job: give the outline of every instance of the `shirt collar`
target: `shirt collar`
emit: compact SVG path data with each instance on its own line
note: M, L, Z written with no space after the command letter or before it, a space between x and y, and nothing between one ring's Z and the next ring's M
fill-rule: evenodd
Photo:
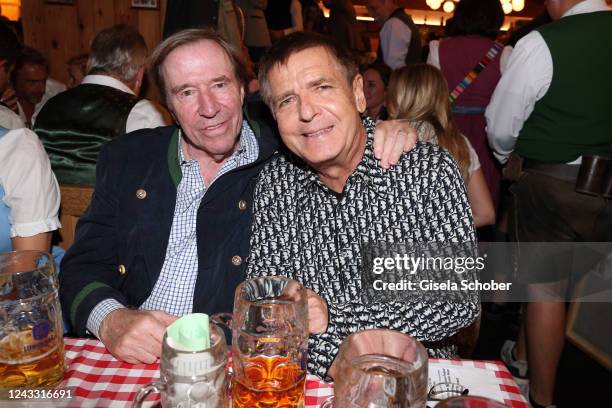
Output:
M574 15L594 12L601 11L607 11L611 9L607 5L605 0L585 0L575 5L567 11L562 17L566 17Z
M83 78L82 84L94 84L108 86L116 89L130 94L135 95L133 91L126 85L122 82L110 76L104 75L88 75Z

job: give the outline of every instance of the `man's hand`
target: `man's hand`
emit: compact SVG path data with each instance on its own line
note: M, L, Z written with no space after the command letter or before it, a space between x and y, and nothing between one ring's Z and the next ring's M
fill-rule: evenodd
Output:
M327 302L313 291L307 288L307 301L308 305L309 327L309 332L313 334L318 334L323 333L327 330L328 320L328 311Z
M126 309L118 309L108 314L101 323L99 331L99 337L111 354L119 360L134 364L141 363L153 364L160 356L162 340L167 327L178 318L161 311L145 311Z
M2 94L0 97L0 101L6 105L12 110L17 113L18 112L17 103L17 96L13 88L7 88Z
M379 121L376 127L374 138L374 156L381 161L381 167L388 168L397 163L402 153L412 150L417 140L417 135L414 129L407 125L407 121L401 120L391 120L387 121Z

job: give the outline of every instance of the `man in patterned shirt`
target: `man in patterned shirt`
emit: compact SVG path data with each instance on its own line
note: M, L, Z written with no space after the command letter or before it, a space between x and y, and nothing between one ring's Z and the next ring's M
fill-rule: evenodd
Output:
M380 242L394 243L411 242L475 242L475 235L471 213L461 175L452 157L437 146L421 143L400 158L399 164L386 172L381 171L372 151L372 137L375 125L370 119L360 120L360 114L365 108L363 80L351 58L335 45L314 34L298 33L279 41L260 62L259 78L263 97L277 121L282 140L294 155L278 156L265 166L260 174L255 192L253 231L247 276L284 275L302 282L325 299L329 308L329 324L326 332L310 338L309 371L325 376L341 342L349 333L376 327L395 329L408 333L425 342L434 356L452 356L457 350L446 340L453 334L472 323L479 314L480 306L477 301L447 302L392 302L364 303L361 296L361 244Z
M64 315L69 319L76 335L92 334L98 337L115 357L133 363L152 363L160 356L162 339L167 326L179 316L193 312L208 313L231 312L233 304L233 290L245 278L251 226L253 194L257 176L265 163L273 157L279 143L270 126L249 117L245 100L246 69L239 52L210 30L192 29L174 34L157 47L152 56L151 70L163 98L178 125L132 132L103 146L97 162L95 190L90 207L79 221L75 242L65 256L60 277L60 293ZM383 153L397 158L404 143L410 145L413 139L388 128L392 136L382 139Z

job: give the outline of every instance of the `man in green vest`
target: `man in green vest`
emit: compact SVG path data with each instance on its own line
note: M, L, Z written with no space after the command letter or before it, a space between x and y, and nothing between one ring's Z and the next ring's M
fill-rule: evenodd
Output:
M612 84L608 76L612 53L609 41L612 30L612 13L604 0L548 0L547 9L554 22L536 29L518 42L486 111L488 139L499 160L505 163L512 151L522 158L522 175L510 188L514 198L514 215L509 218L517 223L509 229L516 234L516 240L524 242L597 241L612 242L612 203L603 191L588 195L575 192L576 179L585 155L612 156L612 120L609 113ZM535 301L527 304L525 320L525 340L502 350L502 357L519 376L530 377L529 396L534 407L549 406L553 403L556 372L563 347L565 334L565 310L564 293L552 302ZM538 254L526 254L521 247L521 263L532 267L518 271L528 284L530 294L541 285L558 285L567 280L567 276L545 266L533 267L533 263L539 258Z
M92 43L88 65L88 74L79 86L57 95L46 103L35 121L34 129L41 139L50 157L52 167L60 183L76 184L93 186L95 182L95 169L99 150L104 144L120 135L143 128L153 128L165 125L165 120L161 112L149 101L138 97L146 68L147 48L144 40L140 33L126 25L115 25L96 34Z

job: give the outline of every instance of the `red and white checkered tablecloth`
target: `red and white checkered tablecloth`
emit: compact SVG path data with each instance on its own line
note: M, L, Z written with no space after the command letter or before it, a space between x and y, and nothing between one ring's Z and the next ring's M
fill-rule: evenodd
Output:
M67 370L64 379L58 388L71 389L73 398L61 406L102 408L107 407L129 407L139 388L159 378L159 364L131 364L117 361L98 340L66 338L65 343ZM514 408L529 408L510 374L501 362L461 360L441 360L431 359L430 364L430 378L433 369L437 368L434 372L468 374L474 384L469 384L470 395L482 395L497 399ZM308 375L306 385L306 407L317 407L333 393L333 387L314 376ZM480 394L478 384L481 380L483 384ZM492 390L497 395L485 395Z
M469 395L480 396L490 398L503 403L509 407L514 408L529 408L531 407L522 394L518 386L505 366L501 361L486 361L451 359L429 359L429 386L438 382L443 382L449 378L458 378L462 385L469 389Z
M67 369L64 380L57 388L72 390L73 398L65 405L69 407L89 407L94 408L113 407L129 407L139 388L159 378L159 364L131 364L118 361L108 352L100 341L91 339L85 339L65 338L65 349ZM332 395L333 391L332 385L322 381L316 376L308 375L306 383L306 394L305 399L306 407L318 407L328 397Z

